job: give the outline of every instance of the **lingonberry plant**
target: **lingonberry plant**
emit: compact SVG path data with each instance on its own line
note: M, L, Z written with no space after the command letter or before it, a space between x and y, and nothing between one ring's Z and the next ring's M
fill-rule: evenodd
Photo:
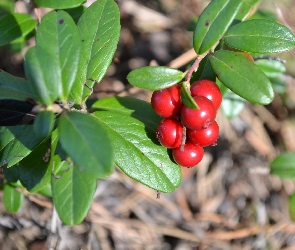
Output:
M0 165L4 175L4 203L9 211L14 212L20 207L23 194L18 191L36 192L52 197L53 204L61 220L68 225L80 223L86 215L90 207L96 187L98 179L106 178L113 172L115 164L131 178L160 192L172 192L179 186L181 179L180 165L189 167L194 166L202 159L205 145L215 143L218 132L215 122L216 110L219 106L226 116L232 117L238 114L246 101L263 105L269 104L274 99L274 89L278 74L282 73L275 64L281 62L262 59L272 54L292 50L295 46L295 36L288 28L276 21L265 19L256 19L252 17L259 0L212 0L199 17L193 32L193 47L197 55L185 72L164 66L148 66L133 70L127 77L130 84L140 88L155 91L152 100L153 108L150 103L129 97L111 97L97 100L89 107L86 102L91 94L94 84L99 83L104 76L113 58L119 40L120 30L120 12L114 0L97 0L87 8L82 5L86 0L33 0L38 20L29 14L13 13L13 1L0 1L8 5L7 12L0 17L0 46L17 41L25 42L27 38L35 36L36 45L28 49L24 57L25 78L20 78L0 70L0 99L1 103L0 138ZM217 83L222 94L222 103L216 87L209 91L212 81ZM40 6L53 9L42 17L39 11ZM196 88L194 83L200 80L205 83ZM204 110L207 118L201 117ZM254 56L258 60L249 60ZM170 120L163 122L163 117ZM167 126L168 130L164 131L163 127ZM193 118L196 113L199 119ZM180 146L179 139L182 132Z

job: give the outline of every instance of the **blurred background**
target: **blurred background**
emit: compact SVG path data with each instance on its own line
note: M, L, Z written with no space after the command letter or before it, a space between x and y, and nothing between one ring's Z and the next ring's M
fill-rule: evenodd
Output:
M277 93L273 102L267 106L262 106L246 103L236 117L229 119L220 110L217 119L220 129L220 136L216 146L206 148L205 156L200 164L192 169L183 169L183 181L173 194L161 194L158 200L156 192L130 179L118 169L106 180L99 181L93 204L87 217L81 225L71 227L65 226L59 221L50 201L40 196L27 194L23 207L15 214L9 214L0 201L0 249L46 249L50 246L59 249L159 249L163 250L212 249L295 249L295 223L290 219L288 197L295 192L294 181L280 179L269 174L269 164L279 154L286 151L295 151L295 51L274 55L285 62L286 72L281 77L283 86ZM94 89L93 97L98 98L115 95L124 96L132 96L150 102L151 92L135 88L128 84L126 77L131 70L147 65L167 65L184 70L195 56L192 50L192 33L193 21L210 1L192 0L122 0L118 2L121 13L121 36L115 58L106 76ZM270 11L277 16L279 21L295 32L295 0L270 1L262 0L259 9ZM18 76L24 76L23 67L23 56L26 49L16 53L13 47L0 47L0 69ZM16 1L16 12L28 12L27 5L22 1ZM52 229L56 230L54 234L50 233ZM87 1L88 6L93 1Z

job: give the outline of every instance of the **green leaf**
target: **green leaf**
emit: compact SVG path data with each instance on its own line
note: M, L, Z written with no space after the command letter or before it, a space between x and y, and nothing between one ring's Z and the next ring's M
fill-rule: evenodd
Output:
M224 94L222 100L221 107L220 107L223 113L228 119L232 119L238 116L244 108L245 106L245 100L231 91L229 89L225 95Z
M51 183L48 183L47 185L38 191L38 193L49 198L52 198L52 192Z
M280 75L280 76L272 78L269 78L272 84L273 88L276 93L284 95L286 92L286 87L287 83L285 77L282 75Z
M14 126L18 125L31 124L35 117L35 114L32 113L32 110L34 107L33 103L21 101L10 99L6 99L4 100L0 100L0 126Z
M18 38L7 44L3 46L3 49L7 50L14 54L22 53L23 51L23 49L27 48L28 44L28 40L34 37L36 33L35 29L31 31L31 32L24 36Z
M37 115L34 121L33 128L35 135L41 139L42 140L48 138L53 130L54 126L54 115L52 111L44 110L46 111L40 111Z
M208 54L200 63L197 71L192 74L191 80L190 82L192 83L200 79L206 79L214 81L216 80L216 76L211 66L208 58L209 58Z
M92 176L83 171L79 171L79 167L73 166L59 178L52 177L52 194L53 202L60 218L63 222L67 225L79 224L85 217L87 213L90 208L96 188L96 180L95 176Z
M58 11L52 11L45 15L42 19L42 21L38 28L36 36L36 42L38 47L42 47L54 57L55 57L55 62L57 62L55 75L57 75L57 84L62 86L62 92L59 97L62 100L66 101L75 80L77 72L80 53L80 49L81 43L79 35L79 31L75 23L68 13L64 11L60 10Z
M0 19L5 16L5 15L13 12L14 10L15 5L15 1L13 0L0 0Z
M251 61L242 55L231 51L224 50L220 50L210 55L209 59L212 67L220 81L231 90L238 95L251 102L264 105L268 104L272 101L274 97L274 93L270 82L266 75Z
M293 152L285 152L276 157L271 163L270 166L270 170L271 174L279 176L280 178L287 179L295 179L295 153Z
M59 118L58 128L60 135L60 139L61 145L64 150L72 159L75 165L79 167L79 171L84 172L96 178L106 178L113 170L113 149L111 145L110 139L106 131L101 123L91 115L77 112L70 112Z
M30 90L28 81L22 78L14 76L8 73L1 70L0 71L0 93L1 91L0 99L8 99L19 100L23 101L29 98L34 98L34 94Z
M248 16L261 1L262 0L244 0L240 9L235 18L235 19L244 21Z
M57 0L34 0L34 2L37 6L50 8L57 9L62 9L73 8L78 6L86 2L86 0L61 0L63 1Z
M295 46L295 35L285 26L276 22L270 20L262 19L256 19L239 23L231 27L225 35L224 38L225 43L232 47L243 51L266 54L267 53L275 53L292 50Z
M40 143L40 139L35 136L33 132L33 127L29 125L19 125L21 126L0 127L0 166L7 164L7 167L11 167L20 161L25 157Z
M216 78L216 82L220 89L222 93L222 102L220 108L223 113L228 119L232 119L238 116L244 108L245 106L245 100L239 96L234 93L224 85L217 79Z
M155 134L155 130L154 126L150 126L132 117L128 116L123 112L98 111L93 114L104 126L111 138L115 153L115 161L118 167L127 175L133 179L151 188L161 192L173 192L179 185L181 181L181 177L180 166L173 163L166 149L158 143ZM144 112L141 116L145 116Z
M125 115L130 116L139 120L145 124L153 130L156 130L158 123L163 119L156 114L149 103L145 101L136 98L130 97L121 97L117 96L115 97L109 97L101 99L95 102L91 107L92 111L96 111L100 110L109 111L120 113Z
M79 19L78 26L80 33L80 37L82 42L81 53L78 72L74 85L75 86L72 90L72 98L75 99L76 103L81 103L92 92L86 90L93 87L94 83L99 82L108 70L108 68L112 61L119 40L120 32L120 13L117 4L112 0L102 0L94 2L91 6L89 6ZM84 93L83 92L83 88L85 88Z
M23 194L22 194L15 189L15 187L8 185L10 184L6 184L4 185L3 202L7 210L12 213L16 213L19 209L21 206L23 198Z
M65 172L69 170L69 169L73 164L70 158L66 156L65 156L63 161L61 158L64 157L59 154L59 150L62 150L59 143L59 134L58 129L55 129L52 134L51 141L50 160L50 167L52 170L52 174L53 174L55 178L60 178Z
M76 24L77 22L78 24L78 21L81 16L87 8L84 6L83 5L73 8L63 10L65 11L72 17Z
M50 182L51 178L51 170L49 162L50 162L50 142L46 141L37 146L29 155L19 162L19 179L22 185L30 192L36 192L40 190L46 186Z
M207 6L202 13L199 18L194 32L193 39L193 46L197 54L202 54L211 49L222 37L229 27L233 21L241 6L244 1L234 0L212 0Z
M289 201L289 213L292 220L295 221L295 193L294 193L290 196Z
M183 83L181 89L181 98L184 105L192 109L199 109L198 105L197 104L191 95L190 90L189 92L189 88L190 86L187 87L185 83Z
M171 68L163 66L146 66L141 68L132 71L128 74L127 79L131 85L132 85L139 88L151 90L155 90L164 89L172 86L178 83L183 79L184 75L184 73L178 70Z
M6 180L10 183L17 182L19 179L19 165L17 164L9 168L4 168L3 170L5 177Z
M282 62L276 60L272 60L260 59L255 61L256 65L265 73L267 77L272 78L277 77L286 72L286 68Z
M249 20L256 19L268 19L274 21L278 21L278 16L274 13L270 11L262 9L259 8L249 19Z
M28 78L31 90L34 94L37 100L38 101L48 106L52 104L60 96L62 96L62 87L59 81L60 78L59 73L59 63L56 57L51 54L45 49L41 47L33 47L28 50L25 56L24 65L26 77Z
M195 29L197 22L199 18L198 16L194 16L189 23L187 29L188 31L192 31L192 33Z
M4 17L0 19L0 46L8 43L18 38L26 35L32 31L35 27L37 25L37 21L31 16L32 15L19 13L16 13L12 14L8 14L4 16Z

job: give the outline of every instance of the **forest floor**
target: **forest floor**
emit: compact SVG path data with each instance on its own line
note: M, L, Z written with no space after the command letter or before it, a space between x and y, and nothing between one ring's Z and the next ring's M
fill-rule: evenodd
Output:
M40 196L28 194L20 211L15 214L9 214L5 209L0 197L0 249L6 250L17 249L100 249L104 250L115 249L183 250L196 249L204 250L235 249L291 249L295 249L295 224L290 218L288 208L288 197L295 192L295 181L280 179L269 174L269 162L282 151L295 151L295 73L292 67L295 63L294 51L281 56L287 60L286 91L285 96L277 95L272 103L267 106L247 104L238 117L228 120L220 110L216 118L220 128L220 136L216 146L206 148L202 162L195 168L182 170L183 178L181 185L171 194L161 193L157 199L157 192L132 180L118 169L107 179L98 182L95 198L87 217L81 225L68 227L60 222L50 200ZM119 1L122 27L120 42L114 60L105 78L95 87L93 97L100 98L113 95L132 96L150 102L151 92L140 90L129 85L125 76L133 69L150 64L169 65L183 69L195 55L190 52L192 33L186 30L192 18L200 13L208 1L192 0L127 1ZM262 1L262 7L271 9L275 12L281 10L289 27L295 32L295 1L278 1L278 8L266 1ZM6 51L1 50L0 68L13 74L23 76L21 55L12 55Z

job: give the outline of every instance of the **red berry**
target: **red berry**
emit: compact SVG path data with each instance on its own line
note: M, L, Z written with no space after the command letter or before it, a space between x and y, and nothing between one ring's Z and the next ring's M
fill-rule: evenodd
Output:
M182 106L183 106L180 96L180 91L181 87L178 85L174 85L174 86L161 90L154 91L151 98L151 104L155 112L160 116L166 118L180 114Z
M182 140L183 131L183 127L181 123L175 119L171 118L166 118L160 122L157 128L157 130L156 134L157 138L162 145L167 148L175 148L180 147Z
M210 145L215 144L218 138L219 131L219 127L216 121L214 121L208 128L201 130L188 130L187 133L189 139L194 143L199 145L200 146L205 147Z
M222 94L217 84L213 81L205 79L201 79L193 83L190 88L192 96L202 96L206 97L210 100L211 100L216 110L220 107L222 100Z
M205 97L201 96L195 96L193 98L199 107L199 109L191 109L184 105L181 112L181 116L182 124L188 128L192 130L201 130L208 127L215 120L216 114L216 110L213 104L210 100Z
M175 162L180 165L184 167L188 167L188 168L196 166L202 159L204 155L204 148L189 141L184 145L183 152L180 147L176 148L172 150L172 154Z

